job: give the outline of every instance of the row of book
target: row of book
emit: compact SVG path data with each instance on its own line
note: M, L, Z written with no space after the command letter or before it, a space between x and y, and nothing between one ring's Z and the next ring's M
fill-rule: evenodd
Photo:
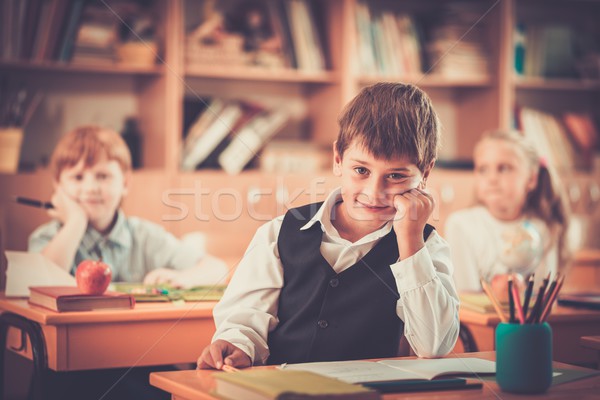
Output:
M361 1L357 3L355 18L360 72L364 74L415 76L426 71L447 77L461 77L488 76L488 56L482 41L485 24L477 20L481 14L470 4L457 3L445 5L433 16L417 16L387 8L379 3Z
M283 106L275 107L268 107L253 101L233 100L218 98L203 100L205 107L191 122L185 130L185 137L183 145L181 164L182 170L193 170L199 168L221 168L231 174L238 174L253 160L269 140L286 126L292 116L289 109Z
M588 53L597 53L596 49L589 43L594 43L593 38L589 37L566 24L535 23L530 24L518 23L514 30L515 73L522 76L556 78L577 78L581 73L579 64Z
M313 2L309 0L287 0L275 1L258 0L251 2L235 1L212 3L213 8L208 10L204 8L198 11L200 21L186 36L186 60L189 65L212 65L216 64L232 66L253 65L270 68L291 68L306 71L321 71L326 69L326 61L323 49L323 41L317 20Z
M518 112L519 127L537 146L540 154L555 168L559 171L567 172L577 169L590 170L593 166L593 156L599 149L600 135L596 122L590 114L586 113L567 112L560 116L555 115L539 110L523 107Z
M116 47L120 42L133 38L137 40L150 40L149 34L154 35L153 22L149 22L150 14L134 0L122 0L108 5L102 2L85 0L3 0L0 9L0 37L0 58L8 60L52 61L111 62L117 62Z

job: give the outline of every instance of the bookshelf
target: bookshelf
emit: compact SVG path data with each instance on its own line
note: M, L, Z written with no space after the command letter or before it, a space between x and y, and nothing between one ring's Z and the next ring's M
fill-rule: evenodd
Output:
M61 134L82 123L100 123L121 131L125 117L136 117L142 134L142 168L134 172L132 193L124 203L126 212L159 222L178 235L197 229L207 232L209 251L224 257L240 256L256 228L267 218L280 214L286 205L321 199L337 182L327 170L315 176L262 173L253 169L232 177L219 170L181 171L180 164L183 140L183 112L185 99L214 97L243 98L248 94L268 99L273 102L298 104L302 111L284 136L329 148L337 133L337 115L344 105L364 86L383 80L411 82L427 91L440 115L444 129L444 145L440 158L448 161L470 159L475 141L484 130L512 126L515 105L531 107L556 114L565 110L587 112L599 118L600 80L597 76L566 77L518 76L514 73L515 55L514 33L516 25L562 23L585 27L598 45L600 33L593 19L600 12L600 2L556 0L542 2L533 0L481 1L401 0L329 0L315 1L312 22L318 28L326 69L307 69L286 67L271 69L259 66L188 62L186 38L202 19L202 13L211 2L207 0L153 0L148 8L155 21L156 65L139 66L120 62L84 64L5 57L0 60L0 78L44 93L44 98L26 128L21 159L38 168L41 159L47 158ZM356 27L357 17L366 6L373 16L389 15L410 15L423 22L423 31L431 32L436 27L442 34L452 9L467 10L472 20L447 29L459 30L461 41L473 40L485 49L485 65L475 72L463 73L430 61L424 68L428 72L362 69L361 31ZM25 210L11 203L9 197L17 193L37 198L51 195L51 187L46 170L0 174L0 185L6 189L0 198L7 228L19 230L13 238L5 238L7 247L24 249L28 232L45 219L45 214ZM432 177L432 188L440 198L437 225L441 229L447 213L470 204L472 191L469 172L437 169ZM578 171L574 182L587 199L594 190L597 174ZM225 207L225 217L206 220L193 215L198 204L216 214L216 205ZM210 189L212 194L197 199L198 186ZM241 200L241 214L237 215L232 202L234 198ZM600 211L596 206L591 219L600 221ZM217 3L226 7L236 2L229 0ZM120 1L106 1L111 6Z

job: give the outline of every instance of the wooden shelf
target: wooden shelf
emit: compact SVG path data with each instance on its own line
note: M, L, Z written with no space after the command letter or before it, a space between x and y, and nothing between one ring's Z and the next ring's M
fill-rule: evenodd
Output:
M360 84L367 85L382 81L390 81L408 83L414 84L424 88L458 88L462 87L477 88L477 87L486 88L491 87L493 83L491 77L487 76L468 78L450 78L438 75L430 75L424 74L419 76L362 76L358 78Z
M540 90L559 90L582 91L595 91L600 89L600 80L589 80L567 79L558 79L535 77L513 77L514 84L517 89Z
M143 67L132 65L121 64L107 65L99 65L77 64L50 62L9 61L0 61L0 71L23 71L45 73L69 73L73 72L84 73L94 73L116 75L159 75L165 73L165 67L161 65L157 65L149 67Z
M186 76L197 78L213 78L231 80L242 80L272 82L309 83L336 84L340 81L339 74L330 71L312 72L307 72L290 69L268 69L256 67L248 67L244 66L240 67L214 66L188 66L185 70Z

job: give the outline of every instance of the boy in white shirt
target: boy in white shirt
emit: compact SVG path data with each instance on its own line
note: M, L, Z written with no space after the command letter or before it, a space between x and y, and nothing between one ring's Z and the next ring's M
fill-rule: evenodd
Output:
M397 356L401 337L405 337L415 353L422 357L434 357L446 355L454 346L459 332L458 299L452 278L452 268L448 246L427 222L434 208L433 198L424 190L427 177L434 165L440 135L438 118L427 95L415 86L395 83L380 83L364 89L347 105L339 120L340 132L333 148L334 174L342 178L342 185L321 204L312 204L294 209L259 228L237 269L223 298L213 311L217 328L212 344L204 350L198 360L198 368L246 367L251 365L326 361Z

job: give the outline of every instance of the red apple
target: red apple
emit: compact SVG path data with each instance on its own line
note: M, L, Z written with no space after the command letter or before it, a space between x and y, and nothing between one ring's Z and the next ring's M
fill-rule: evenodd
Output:
M85 294L92 294L96 295L103 294L106 290L112 279L112 272L109 266L100 260L83 260L77 267L75 276L76 278L77 285L81 292Z

